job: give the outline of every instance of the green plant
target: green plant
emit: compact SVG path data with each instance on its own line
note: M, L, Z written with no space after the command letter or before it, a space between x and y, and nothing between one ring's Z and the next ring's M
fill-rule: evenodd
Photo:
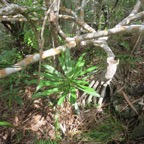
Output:
M38 47L38 43L37 42L36 37L32 29L27 25L24 27L24 33L23 31L24 37L24 43L28 45L27 46L34 48L37 48Z
M0 55L0 69L2 69L6 67L12 67L13 63L14 63L19 60L21 60L21 57L20 52L18 52L16 48L12 48L12 50L2 49Z
M99 97L99 95L94 89L89 87L89 83L86 81L88 77L93 73L91 72L96 72L96 67L94 66L84 70L85 62L84 58L85 54L81 54L83 55L77 60L77 62L71 59L69 49L67 48L65 53L62 53L60 58L59 56L59 60L62 71L61 69L61 72L57 70L53 67L48 65L44 65L44 66L47 70L43 73L41 75L41 81L37 87L37 93L33 95L33 98L40 98L44 96L47 96L52 94L57 93L61 96L60 97L58 101L58 105L61 105L65 99L67 97L68 97L71 104L75 104L76 100L76 94L78 89L88 94ZM44 88L42 91L38 92L39 90L43 88L44 86Z
M123 134L123 133L125 130L125 128L121 122L119 121L114 117L110 115L109 117L108 117L99 124L94 128L94 126L92 129L85 133L83 133L83 135L85 138L86 139L92 141L104 143L108 143L112 141L117 141L121 142L125 140L125 138Z
M0 100L6 100L4 101L8 100L8 103L7 103L10 110L12 107L12 102L15 102L22 106L23 105L23 101L19 93L19 88L15 87L14 86L12 83L9 85L9 89L8 89L2 92L4 93L1 93L0 98Z
M127 41L123 41L120 43L120 47L121 46L127 50L130 51L130 45Z
M0 84L3 88L3 92L1 93L0 94L0 101L5 101L7 104L10 110L13 106L13 101L15 104L15 102L21 106L24 104L21 95L22 94L20 90L21 88L21 86L22 88L24 84L28 84L27 83L28 80L26 80L30 77L29 75L24 73L25 71L25 69L23 69L23 70L16 74L14 74L8 77L9 78L1 79Z
M131 54L125 54L127 53L123 54L118 54L117 56L120 60L121 58L121 65L124 64L126 64L133 68L137 67L136 66L136 63L141 61L142 59L142 58L135 56Z

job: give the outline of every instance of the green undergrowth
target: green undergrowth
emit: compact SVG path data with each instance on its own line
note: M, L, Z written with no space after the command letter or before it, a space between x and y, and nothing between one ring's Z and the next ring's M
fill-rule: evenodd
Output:
M118 120L117 119L116 117L112 116L108 116L108 117L101 121L99 124L95 123L93 127L91 128L93 129L87 130L89 131L83 133L82 136L83 137L85 141L92 141L99 142L107 144L110 142L124 142L126 138L125 135L126 131L126 127Z

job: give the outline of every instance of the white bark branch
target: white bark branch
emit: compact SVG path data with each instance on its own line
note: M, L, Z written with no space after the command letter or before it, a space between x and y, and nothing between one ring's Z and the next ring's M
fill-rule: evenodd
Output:
M4 16L11 15L21 14L25 12L26 12L27 8L22 7L16 4L11 4L7 5L7 6L0 9L0 16L6 15Z
M41 53L36 53L38 54L34 54L30 56L27 56L26 58L12 66L12 67L0 70L0 78L3 78L13 73L15 73L21 70L25 67L29 65L39 61L41 57L40 54ZM65 51L66 47L66 45L62 46L60 46L56 48L53 48L49 50L44 51L42 54L42 59L46 59L45 58L59 54L61 51Z
M140 8L141 4L140 0L138 0L131 13L129 14L130 15L125 18L126 18L121 21L119 24L116 25L116 27L123 26L129 24L132 20L130 20L132 16L132 17L135 16L138 12ZM133 19L134 20L134 19Z
M143 33L144 31L144 26L142 25L131 25L129 26L123 26L117 27L110 29L97 32L92 33L84 34L80 36L76 36L73 38L75 38L77 42L81 42L82 41L92 39L96 39L101 37L110 36L114 34L127 33L133 33L131 32L136 33Z

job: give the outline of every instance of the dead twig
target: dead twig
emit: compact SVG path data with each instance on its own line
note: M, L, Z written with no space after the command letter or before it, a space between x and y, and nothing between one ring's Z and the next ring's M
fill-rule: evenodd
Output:
M137 114L140 116L136 109L135 108L132 103L129 99L125 92L123 90L122 93L126 101L129 105L136 113Z

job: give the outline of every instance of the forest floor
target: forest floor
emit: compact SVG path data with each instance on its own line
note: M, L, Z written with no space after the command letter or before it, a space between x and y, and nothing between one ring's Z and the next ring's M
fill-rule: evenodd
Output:
M31 85L27 86L20 83L16 90L14 84L12 88L0 86L0 91L1 95L0 100L0 121L4 121L8 122L12 124L12 126L8 126L10 125L0 127L0 144L40 144L44 143L42 140L49 140L48 144L58 143L63 144L130 144L144 144L144 100L144 49L142 49L133 54L133 59L123 59L129 62L121 63L118 69L117 74L115 80L116 80L115 84L117 88L112 96L109 101L103 102L103 106L100 112L96 106L88 106L84 109L80 109L80 114L77 114L72 106L68 102L64 102L63 106L58 106L55 104L51 103L50 99L46 98L35 100L32 99L32 96L35 91L35 85ZM18 96L22 97L20 100Z

